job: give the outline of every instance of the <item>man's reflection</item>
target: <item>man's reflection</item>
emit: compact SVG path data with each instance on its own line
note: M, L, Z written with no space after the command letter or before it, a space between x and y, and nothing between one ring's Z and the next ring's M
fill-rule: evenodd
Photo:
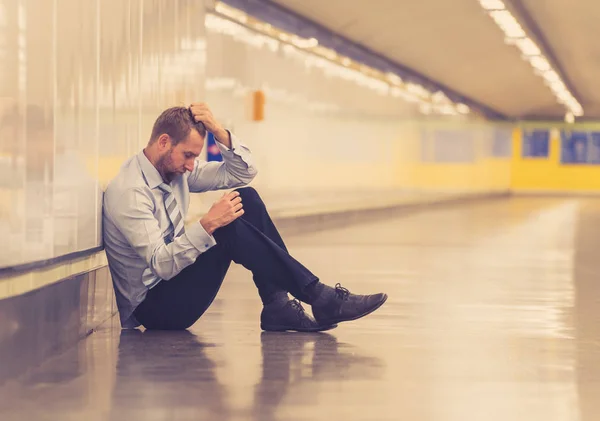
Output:
M156 331L122 330L120 338L116 377L111 415L111 420L178 419L205 419L210 420L229 419L227 406L225 402L224 389L215 376L215 364L205 353L212 345L201 342L199 338L189 331Z
M275 413L284 401L295 406L313 406L318 403L319 382L369 380L382 378L385 366L380 359L368 356L362 356L356 353L354 348L338 342L336 337L326 333L310 334L294 334L263 332L261 336L262 366L262 377L255 389L255 397L253 413L254 419L264 421L275 419Z
M218 381L215 371L216 365L206 353L213 345L201 342L199 338L189 331L157 331L123 330L120 339L116 375L110 420L159 418L164 419L199 419L224 420L231 419L235 415L228 403L226 386ZM263 332L261 336L262 371L261 377L254 390L254 403L248 415L251 419L266 421L275 418L275 412L285 404L311 407L318 403L319 387L337 380L344 382L350 381L381 379L385 367L379 358L358 355L354 347L338 343L334 336L327 334L285 334ZM234 384L237 379L231 378L226 382Z

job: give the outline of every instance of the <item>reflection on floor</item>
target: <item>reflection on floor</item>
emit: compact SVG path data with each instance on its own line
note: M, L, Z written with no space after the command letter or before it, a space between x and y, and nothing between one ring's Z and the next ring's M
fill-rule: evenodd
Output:
M600 416L600 266L597 249L600 242L600 200L517 198L432 210L354 227L295 236L287 240L291 252L328 283L340 282L355 292L386 291L390 299L380 310L366 318L321 334L261 334L258 322L260 304L249 274L242 268L234 266L211 310L188 332L121 332L118 326L105 326L78 346L35 371L30 376L0 392L0 419L5 420L189 420L335 420L488 421L596 421Z

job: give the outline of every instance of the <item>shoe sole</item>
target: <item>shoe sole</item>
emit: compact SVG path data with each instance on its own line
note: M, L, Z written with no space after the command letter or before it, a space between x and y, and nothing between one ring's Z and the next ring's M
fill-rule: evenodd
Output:
M330 330L336 328L338 324L329 324L324 326L312 328L296 328L287 326L273 325L267 325L261 324L261 329L265 331L272 332L284 332L288 331L305 332L318 332Z
M374 307L367 311L352 318L338 318L319 321L320 323L327 324L334 324L356 320L366 316L372 313L378 309L386 302L388 297L386 293L382 300Z

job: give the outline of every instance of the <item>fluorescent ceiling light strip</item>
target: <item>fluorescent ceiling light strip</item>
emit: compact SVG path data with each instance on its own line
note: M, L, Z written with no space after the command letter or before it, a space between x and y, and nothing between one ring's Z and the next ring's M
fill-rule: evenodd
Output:
M542 54L539 48L530 38L524 38L517 40L516 45L522 52L526 56L538 56Z
M520 24L516 20L509 11L505 10L495 11L488 12L492 18L505 33L506 36L510 38L518 38L525 37L526 35Z
M489 15L505 34L505 42L510 45L515 45L534 69L536 74L541 76L557 97L557 101L565 106L575 116L583 116L583 109L579 103L568 90L559 75L552 67L549 62L543 55L539 47L527 35L519 23L511 13L506 8L505 4L499 0L479 0L480 5Z
M506 8L505 7L504 3L500 0L479 0L480 3L483 8L487 10L503 10Z
M542 72L543 72L547 71L551 69L551 67L549 63L544 57L540 56L531 56L533 57L529 57L529 61L532 66L536 69Z

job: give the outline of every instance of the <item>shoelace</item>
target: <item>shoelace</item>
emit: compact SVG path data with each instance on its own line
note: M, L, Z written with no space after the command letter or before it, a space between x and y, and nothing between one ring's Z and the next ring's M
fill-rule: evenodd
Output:
M297 310L299 316L303 316L305 312L305 311L301 304L297 299L294 299L289 302L289 305L293 308Z
M300 302L296 299L292 299L294 300L289 301L289 306L296 310L302 326L308 326L310 325L310 321L305 315L305 311L303 307Z
M343 300L347 300L350 294L350 291L347 289L343 287L342 287L340 283L337 283L335 286L335 290L337 297Z

